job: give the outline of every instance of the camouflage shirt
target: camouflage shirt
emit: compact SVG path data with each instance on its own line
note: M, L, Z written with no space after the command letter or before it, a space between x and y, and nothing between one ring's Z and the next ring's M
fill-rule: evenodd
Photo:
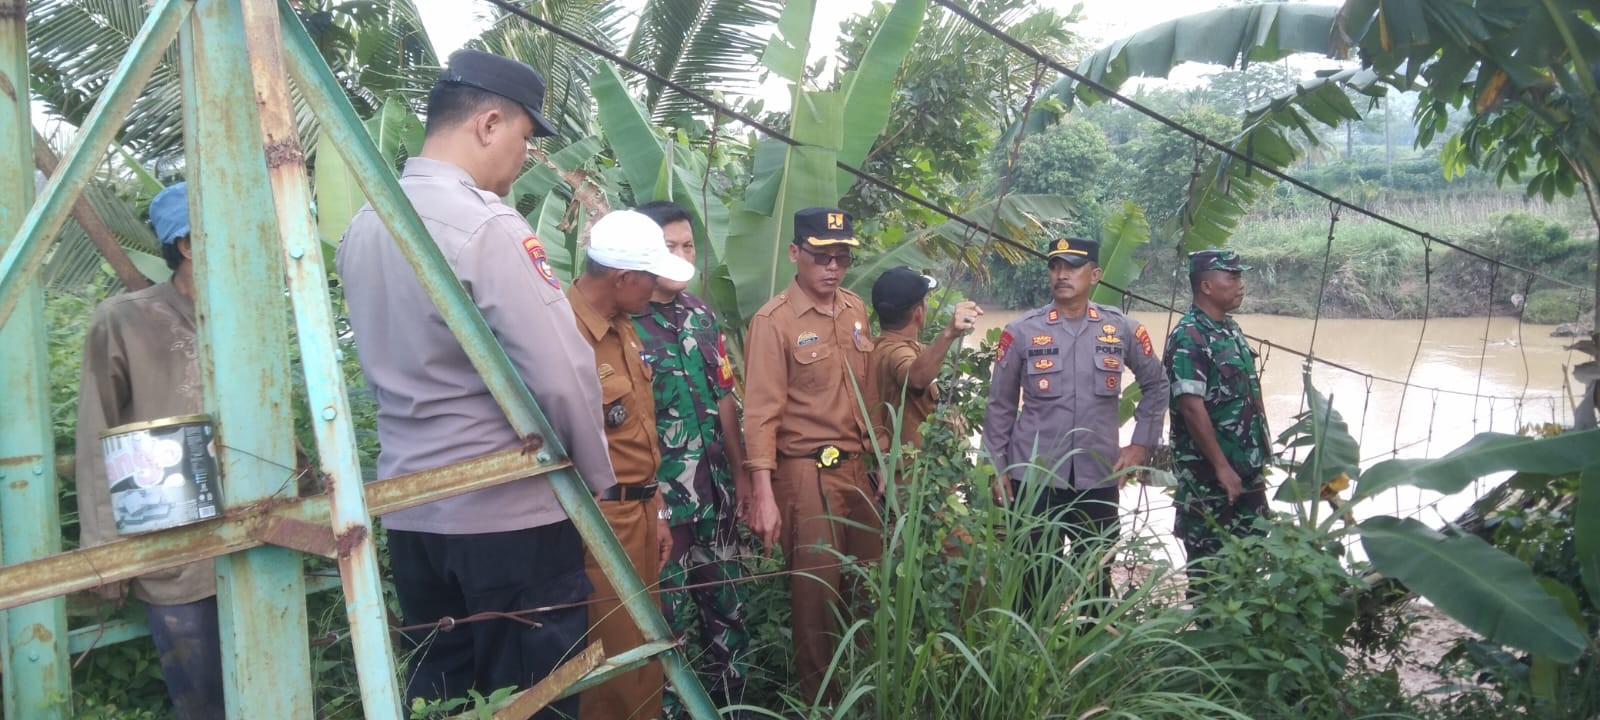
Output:
M1209 466L1179 413L1178 400L1183 395L1202 396L1222 453L1247 486L1258 484L1260 475L1272 453L1266 422L1255 355L1236 322L1230 316L1218 323L1197 307L1192 307L1174 327L1166 345L1164 361L1170 385L1172 456L1179 465L1180 477L1188 474L1185 466Z
M657 474L670 515L669 525L678 525L734 512L734 482L724 449L717 402L733 388L733 374L714 315L703 301L685 292L669 303L651 303L647 311L633 318L644 347L643 356L654 372L652 385L656 411L661 460Z

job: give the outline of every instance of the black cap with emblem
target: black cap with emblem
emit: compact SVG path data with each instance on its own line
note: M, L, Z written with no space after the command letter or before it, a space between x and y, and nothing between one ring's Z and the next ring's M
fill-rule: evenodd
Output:
M1080 266L1090 262L1098 263L1099 242L1094 240L1075 238L1059 238L1050 243L1046 251L1047 263L1060 259L1073 266Z
M541 75L527 64L495 54L476 50L462 49L451 54L447 66L441 72L438 82L465 85L509 99L523 107L533 121L535 136L553 136L557 131L539 112L545 96L545 82Z
M828 207L812 207L797 211L794 216L794 244L800 244L808 242L816 247L840 244L852 247L860 247L860 242L853 232L853 219L850 214L840 209Z

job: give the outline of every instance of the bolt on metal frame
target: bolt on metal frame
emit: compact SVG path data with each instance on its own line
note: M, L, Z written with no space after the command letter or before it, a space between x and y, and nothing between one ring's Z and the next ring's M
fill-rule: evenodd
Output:
M371 532L371 516L531 475L544 475L646 638L643 646L624 650L560 692L569 695L650 661L660 661L693 717L709 720L717 711L673 641L672 634L524 383L438 250L292 9L280 0L155 0L147 20L39 200L33 203L24 0L0 0L0 131L14 160L0 168L0 299L0 382L23 390L23 397L0 405L0 485L0 627L5 631L5 708L7 717L64 717L68 711L68 637L61 594L187 562L216 557L228 717L311 717L313 712L301 551L338 558L366 716L404 717ZM151 72L175 37L179 41L205 407L215 420L228 509L223 518L61 554L52 457L41 293L36 278L49 247ZM304 157L290 107L286 74L294 80L322 125L323 148L340 153L519 435L544 443L532 458L517 450L363 486L346 390L340 372L321 243L314 230ZM327 495L296 499L289 364L284 323L292 308ZM546 703L552 688L515 704L519 713Z

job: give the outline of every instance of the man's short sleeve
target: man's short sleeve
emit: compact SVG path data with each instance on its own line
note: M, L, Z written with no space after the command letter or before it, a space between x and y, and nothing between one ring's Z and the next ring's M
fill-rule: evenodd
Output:
M1167 370L1171 396L1173 400L1184 395L1206 396L1209 378L1213 372L1213 365L1208 348L1193 325L1180 325L1175 331L1171 339L1171 357Z

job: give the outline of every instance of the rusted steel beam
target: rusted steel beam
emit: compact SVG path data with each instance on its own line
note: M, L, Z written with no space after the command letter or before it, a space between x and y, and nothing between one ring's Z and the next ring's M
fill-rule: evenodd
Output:
M565 694L570 687L602 664L605 659L603 645L598 641L589 645L574 658L564 663L532 687L513 696L507 705L493 714L492 720L526 720ZM479 716L472 714L457 716L463 719Z
M49 407L48 366L42 292L36 276L20 278L16 308L7 320L0 320L0 386L5 388L5 401L0 404L0 562L17 562L60 552L61 542ZM4 686L0 716L20 718L65 718L69 709L60 699L71 696L64 602L54 598L0 613L0 686ZM0 0L0 246L13 251L20 243L10 239L17 231L33 199L29 73L25 19L26 3L21 0Z
M204 559L263 545L256 537L273 517L326 526L330 523L328 496L272 500L227 510L222 518L0 567L0 610ZM570 467L567 461L539 463L515 449L448 466L369 483L363 488L368 509L377 515L417 506L513 480Z
M402 695L397 679L376 550L363 491L357 441L337 348L337 339L320 239L311 216L312 196L285 73L277 0L244 0L242 7L261 132L281 238L280 244L291 298L321 469L327 479L332 527L323 526L339 564L363 708L368 717L401 717Z
M297 487L287 320L289 315L279 228L273 206L258 119L259 108L246 49L251 41L244 31L241 0L198 0L180 36L187 166L199 353L205 411L216 421L216 446L224 503L235 505L295 496ZM301 556L285 547L261 546L217 558L217 600L226 716L230 719L312 717L315 712Z

